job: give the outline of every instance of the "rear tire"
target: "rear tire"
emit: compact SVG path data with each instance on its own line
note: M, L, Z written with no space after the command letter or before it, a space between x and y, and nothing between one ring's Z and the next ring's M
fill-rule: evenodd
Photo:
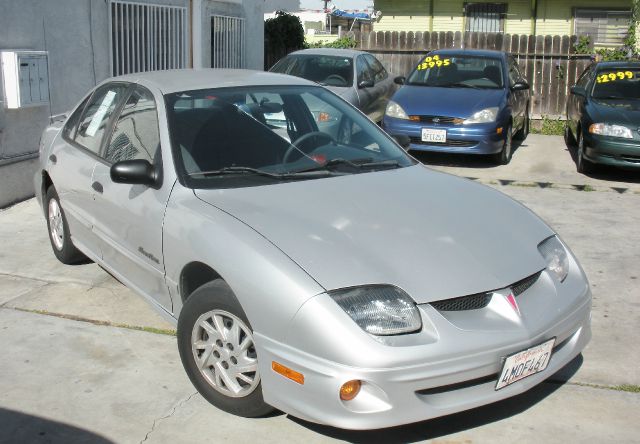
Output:
M252 328L243 310L232 291L221 278L201 286L190 295L180 313L177 331L178 348L184 368L191 381L200 394L209 402L220 409L232 414L245 417L259 417L268 414L275 409L264 402Z
M587 174L592 173L595 169L595 165L591 162L585 158L585 147L584 138L581 131L578 131L578 146L576 158L576 171L582 174Z
M512 143L513 139L512 126L510 125L507 127L505 139L502 150L494 156L498 164L505 165L511 161L513 144Z
M45 194L45 205L47 217L47 225L50 242L54 253L58 260L63 263L69 265L81 262L86 261L87 257L74 246L71 239L68 223L57 194L54 187L50 185Z

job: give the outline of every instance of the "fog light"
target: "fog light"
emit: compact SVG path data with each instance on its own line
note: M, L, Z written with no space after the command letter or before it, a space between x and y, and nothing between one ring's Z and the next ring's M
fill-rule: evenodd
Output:
M345 401L349 401L354 399L358 394L360 390L361 386L361 380L352 380L343 384L340 389L340 399Z

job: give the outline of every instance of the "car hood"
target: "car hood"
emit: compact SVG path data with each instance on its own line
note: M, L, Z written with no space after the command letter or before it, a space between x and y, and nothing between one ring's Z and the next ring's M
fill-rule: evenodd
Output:
M633 129L640 127L640 100L614 100L592 99L589 103L589 107L588 112L594 122L599 122L619 124L631 127Z
M544 268L546 264L537 249L538 243L553 234L550 228L523 205L488 187L418 165L400 169L254 187L219 190L194 190L197 197L228 213L257 231L292 259L323 287L328 290L366 284L392 284L404 289L417 303L422 303L503 288Z
M399 89L391 99L400 105L408 115L432 115L465 118L470 117L473 113L489 107L501 106L505 92L501 89L448 88L405 85Z

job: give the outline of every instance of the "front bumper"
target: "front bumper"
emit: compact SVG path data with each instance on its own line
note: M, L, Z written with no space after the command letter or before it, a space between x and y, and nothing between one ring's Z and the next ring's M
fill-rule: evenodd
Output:
M415 122L384 116L382 127L390 136L407 135L412 139L408 150L484 155L497 153L501 151L505 142L506 122L466 125L439 124ZM447 142L437 144L421 141L422 128L443 129L447 130ZM502 128L502 133L498 134L498 128Z
M630 139L623 139L605 136L593 135L585 132L584 136L585 148L585 158L591 162L606 165L627 169L640 169L640 140Z
M268 404L306 420L347 429L372 429L396 426L425 420L466 410L504 399L524 392L553 375L578 355L590 340L591 296L589 288L585 285L571 310L556 318L542 330L533 332L527 327L505 331L489 329L481 333L466 331L458 325L447 331L436 310L428 304L419 305L423 319L436 319L440 336L431 344L400 347L378 344L378 353L354 345L351 354L360 356L364 366L346 365L308 353L300 348L278 342L256 333L264 398ZM497 391L495 387L505 356L539 344L553 337L557 338L552 356L545 370ZM360 393L353 401L343 401L338 397L341 384L354 379L364 381ZM300 385L274 372L270 368L273 360L305 375L304 385ZM320 305L307 308L310 317L303 318L306 324L312 316L326 320ZM544 292L548 282L533 286L531 292ZM325 336L329 338L336 327L328 324ZM307 339L323 343L325 338L318 336ZM374 368L371 363L377 359L381 364ZM458 345L457 350L451 350L453 344Z

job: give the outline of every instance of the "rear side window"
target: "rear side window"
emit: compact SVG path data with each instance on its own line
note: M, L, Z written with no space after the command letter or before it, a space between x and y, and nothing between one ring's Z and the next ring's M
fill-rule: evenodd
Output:
M374 80L376 83L384 80L388 78L388 74L386 70L383 65L379 62L377 58L367 53L364 57L365 57L372 71L374 76Z
M357 57L356 62L356 66L357 78L358 84L363 81L374 81L374 76L372 71L369 65L365 59L364 55L362 55Z
M63 131L63 137L70 140L74 139L77 126L80 116L84 110L87 103L91 96L89 96L82 102L68 119L64 126Z
M110 84L102 87L96 90L90 99L79 121L79 124L74 138L75 142L92 152L98 154L100 149L102 139L110 119L127 88L125 84Z
M106 148L104 155L105 160L111 163L125 160L144 159L153 164L157 158L157 154L160 143L156 105L152 94L144 88L137 87L128 98L119 116L109 143Z

